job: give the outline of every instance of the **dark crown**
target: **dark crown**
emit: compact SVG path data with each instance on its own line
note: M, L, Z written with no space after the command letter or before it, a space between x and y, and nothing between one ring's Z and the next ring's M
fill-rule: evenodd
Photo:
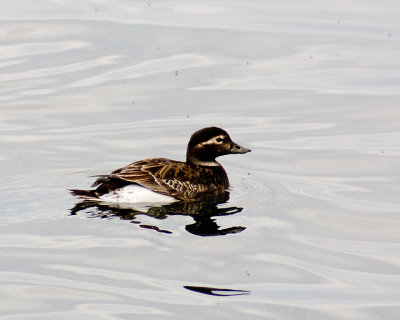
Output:
M207 127L202 129L201 129L192 134L188 144L188 149L192 148L201 143L209 141L211 138L216 137L222 135L224 135L230 139L228 133L224 130L220 128L216 127Z

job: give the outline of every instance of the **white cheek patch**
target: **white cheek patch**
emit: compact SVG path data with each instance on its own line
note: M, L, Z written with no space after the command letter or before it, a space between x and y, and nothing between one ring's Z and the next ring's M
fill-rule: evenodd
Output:
M213 137L206 141L199 144L199 145L203 145L218 144L222 144L224 143L224 139L228 138L224 135L221 135ZM216 141L220 139L222 141Z

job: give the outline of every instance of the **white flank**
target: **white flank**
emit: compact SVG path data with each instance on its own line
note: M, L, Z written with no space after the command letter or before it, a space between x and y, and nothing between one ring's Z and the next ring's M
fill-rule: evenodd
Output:
M179 200L172 197L160 194L157 193L138 185L128 185L124 187L103 195L99 197L101 201L116 203L156 203L160 204L161 203L166 204L174 202Z

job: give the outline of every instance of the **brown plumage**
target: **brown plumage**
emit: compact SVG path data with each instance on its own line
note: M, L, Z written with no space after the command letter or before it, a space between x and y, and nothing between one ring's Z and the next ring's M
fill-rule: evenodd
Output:
M218 156L233 153L245 153L251 150L235 144L224 130L214 127L208 127L200 130L194 133L189 142L187 150L187 158L186 162L175 161L163 158L156 158L141 160L130 164L114 171L110 174L101 176L93 183L92 187L98 187L94 190L71 190L72 194L85 199L97 199L101 200L101 196L107 193L112 192L130 184L137 184L157 193L173 197L180 200L188 201L201 200L220 195L224 193L229 186L229 181L224 168L214 159Z

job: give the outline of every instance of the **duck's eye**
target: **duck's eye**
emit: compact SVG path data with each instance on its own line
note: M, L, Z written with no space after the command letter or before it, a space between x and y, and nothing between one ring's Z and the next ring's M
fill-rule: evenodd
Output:
M219 143L223 142L223 139L220 137L219 137L215 140Z

